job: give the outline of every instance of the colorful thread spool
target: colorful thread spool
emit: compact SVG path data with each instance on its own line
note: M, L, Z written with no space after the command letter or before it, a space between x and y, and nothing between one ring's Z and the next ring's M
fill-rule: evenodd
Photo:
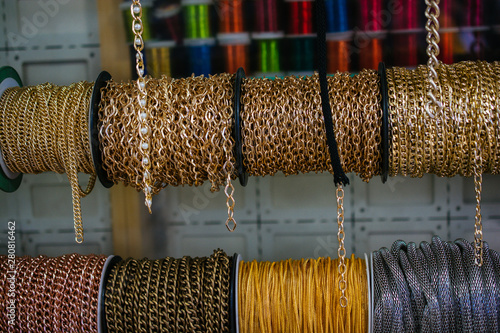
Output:
M418 35L423 29L419 27L419 16L420 12L417 0L408 0L400 3L399 11L394 11L391 31L393 44L393 62L395 66L404 66L415 67L418 63Z
M350 70L351 54L350 45L352 40L353 32L350 30L348 18L349 14L348 8L346 0L326 0L325 4L327 19L327 33L326 37L327 43L327 69L328 73L334 73L338 71L345 72Z
M458 31L453 15L453 0L441 0L440 5L440 14L439 18L440 26L440 44L439 42L440 50L439 59L446 64L450 64L454 62L454 40Z
M313 28L313 10L314 2L311 0L305 1L287 1L288 11L289 11L288 20L288 24L287 35L309 35L314 33Z
M243 6L244 3L243 0L219 0L217 3L217 8L219 20L219 33L240 33L245 31L244 25Z
M199 0L182 0L182 9L184 17L185 27L185 33L184 37L187 39L192 39L209 38L213 35L211 34L210 19L210 9L211 1Z
M144 0L141 2L142 12L143 32L142 35L143 40L146 41L150 40L153 38L151 26L151 17L153 4L153 0ZM124 27L126 34L127 41L131 43L134 41L134 36L132 32L132 22L131 7L132 1L127 1L120 4L120 10L121 10L124 22Z
M347 4L347 0L325 0L325 6L327 18L327 33L340 32L348 31L349 27L348 16L349 16Z
M474 60L479 59L484 59L486 47L485 33L490 27L485 26L484 15L484 0L467 0L463 13L465 13L465 25L460 28L462 34L461 39L467 41L465 46L470 55L469 58Z
M203 75L207 76L212 73L212 51L215 44L215 38L204 38L202 39L193 39L185 40L185 44L189 51L189 71L196 76Z
M354 36L354 42L359 53L359 67L369 69L377 69L379 63L383 61L382 40L386 34L385 30L388 23L386 19L382 18L383 14L382 0L359 0L359 6L360 10L358 16L359 27L360 31Z
M256 40L258 52L258 57L257 72L266 74L271 75L280 73L282 69L280 61L280 50L279 46L281 39L276 38L274 39L264 39ZM256 76L260 76L258 73Z
M299 37L297 36L292 38L287 38L286 41L289 47L290 54L287 58L289 59L288 70L297 75L304 75L311 74L314 70L315 41L317 38L309 36Z
M217 37L222 50L223 57L224 63L224 71L228 73L235 73L241 66L244 70L248 71L249 67L249 60L248 56L250 40L250 37L248 33L229 33L225 34L218 34Z
M350 58L350 38L348 39L338 38L338 36L331 36L327 35L327 52L328 56L327 63L327 69L328 73L343 72L349 71L351 59ZM347 35L352 37L352 34Z
M181 43L182 39L181 24L181 5L178 3L173 3L168 0L161 1L156 1L153 14L155 20L154 21L154 27L161 40L173 40L178 43Z
M278 5L278 0L256 0L253 2L255 13L255 23L253 31L257 33L272 32L276 32L280 31L278 21L277 9Z
M176 45L175 41L159 41L155 42L148 42L145 47L146 51L146 57L148 60L148 64L147 71L150 76L154 77L159 78L163 75L168 76L172 76L171 71L171 49Z

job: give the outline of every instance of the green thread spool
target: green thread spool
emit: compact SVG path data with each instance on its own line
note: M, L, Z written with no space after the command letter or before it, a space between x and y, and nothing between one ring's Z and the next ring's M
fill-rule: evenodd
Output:
M201 3L193 3L193 1L183 1L182 5L183 5L182 9L183 11L185 23L185 38L190 39L208 38L211 37L210 20L210 3L205 2Z
M314 59L315 41L315 37L295 37L287 40L290 44L291 53L289 66L289 70L293 72L297 72L314 71Z
M144 41L152 40L151 24L150 18L152 13L153 1L148 0L141 1L142 12L142 16L143 30L142 37ZM127 40L128 42L133 43L134 39L134 36L132 32L132 20L131 9L132 1L128 1L120 4L120 9L122 13L124 21Z
M259 63L258 71L263 73L276 72L280 72L281 70L280 62L279 41L278 39L265 39L261 40L257 40L258 45Z
M171 49L176 45L175 41L170 40L170 41L149 42L146 46L147 71L150 76L157 78L159 78L163 75L171 77Z

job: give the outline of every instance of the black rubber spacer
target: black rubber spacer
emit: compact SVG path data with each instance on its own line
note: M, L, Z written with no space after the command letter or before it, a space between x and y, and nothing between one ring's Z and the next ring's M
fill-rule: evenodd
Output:
M387 180L389 171L389 102L387 80L386 71L386 67L384 63L380 61L378 68L378 72L380 76L381 101L382 115L381 142L382 163L381 168L381 175L382 181L384 184Z
M104 281L104 288L101 288L99 296L100 300L100 307L101 319L100 323L99 332L106 333L108 332L105 311L105 291L108 279L111 271L116 264L123 259L119 256L113 256L110 261L105 267L103 273L102 278Z
M98 125L99 119L98 115L101 98L101 89L106 85L107 81L111 79L111 75L107 71L102 71L97 78L94 84L89 111L89 130L91 154L94 167L99 180L105 188L110 188L114 184L108 179L107 172L103 169L102 160L102 155L100 147Z
M242 139L241 134L241 119L240 114L243 109L243 105L241 102L241 87L242 79L245 78L245 73L244 69L240 67L237 71L235 81L234 108L234 129L233 133L235 142L235 152L236 162L239 180L242 186L246 186L248 181L248 174L245 169L243 163Z
M238 254L235 252L232 258L232 263L230 275L229 299L229 315L230 333L236 333L237 331L236 305L237 300L236 299L236 281L237 277L236 275L238 259Z

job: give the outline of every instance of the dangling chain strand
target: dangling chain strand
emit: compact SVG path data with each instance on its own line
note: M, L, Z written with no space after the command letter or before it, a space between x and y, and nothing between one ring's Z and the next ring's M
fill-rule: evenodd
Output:
M338 233L337 233L339 245L338 252L339 261L338 272L340 274L339 285L339 289L341 292L341 296L339 300L341 307L345 308L348 304L348 300L345 294L347 286L347 283L345 275L346 273L346 266L345 261L346 251L344 245L345 234L344 229L344 209L343 205L344 195L344 191L342 185L338 185L336 190L337 208L337 213Z
M136 68L138 76L137 83L139 92L138 96L139 106L139 112L137 113L139 126L139 150L141 154L141 165L143 170L142 187L145 197L145 203L150 213L151 213L152 196L151 177L149 170L150 164L150 135L151 131L148 125L148 120L149 116L147 106L147 98L146 81L144 77L145 72L143 55L141 51L144 49L144 42L142 36L143 31L142 12L142 8L139 0L134 0L131 5L132 23L132 31L134 35L134 47L137 52L136 55Z
M476 118L478 118L474 146L474 180L476 204L475 216L474 233L474 248L475 266L481 267L483 263L483 236L482 227L481 204L482 180L482 165L483 163L480 142L481 138L481 115L479 111Z
M439 92L438 81L438 75L436 69L440 64L437 58L440 52L439 43L440 39L439 30L439 23L438 18L440 14L439 4L440 0L425 0L426 6L425 15L427 19L425 27L427 32L426 41L428 45L426 51L428 58L427 64L429 71L428 82L430 86L427 95L429 99L426 110L429 116L433 119L434 115L430 108L432 103L441 112L442 106L441 102L437 100L436 96Z

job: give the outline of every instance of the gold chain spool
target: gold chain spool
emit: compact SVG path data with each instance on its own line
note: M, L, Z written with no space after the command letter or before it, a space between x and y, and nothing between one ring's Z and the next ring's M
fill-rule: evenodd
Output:
M88 113L93 84L85 81L65 86L58 86L48 83L36 86L9 88L1 95L0 104L1 115L0 120L0 143L3 148L4 158L10 170L14 172L30 173L35 174L50 171L67 174L72 190L75 238L78 243L84 242L80 200L91 192L95 183L96 175L91 156L88 132ZM78 172L83 172L91 176L85 191L79 187Z

